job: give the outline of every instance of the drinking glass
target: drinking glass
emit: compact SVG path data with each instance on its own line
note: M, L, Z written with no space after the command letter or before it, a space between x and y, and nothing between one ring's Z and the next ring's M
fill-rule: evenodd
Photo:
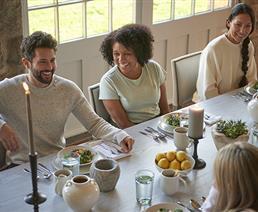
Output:
M146 169L137 171L135 176L136 188L136 198L137 202L141 205L150 205L152 200L152 196L154 179L154 174L152 171Z

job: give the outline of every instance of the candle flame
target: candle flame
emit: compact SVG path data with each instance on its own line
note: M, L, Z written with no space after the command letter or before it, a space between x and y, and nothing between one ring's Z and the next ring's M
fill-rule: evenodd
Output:
M30 94L29 88L26 82L23 82L23 87L25 91L25 94Z

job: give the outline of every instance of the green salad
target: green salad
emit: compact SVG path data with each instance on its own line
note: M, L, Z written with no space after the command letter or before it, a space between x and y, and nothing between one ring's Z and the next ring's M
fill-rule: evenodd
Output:
M64 157L65 159L71 157L75 157L75 158L79 156L80 156L80 164L83 164L91 162L93 160L94 154L89 150L80 149L77 149L73 150L69 153L65 154Z
M165 122L173 127L179 127L180 125L180 115L178 114L172 114L170 115L169 115L165 121Z
M217 132L222 133L226 136L230 138L234 139L241 135L246 134L248 133L248 129L245 122L241 121L242 120L235 121L231 120L225 121L226 120L222 120L220 121L219 121L216 128Z

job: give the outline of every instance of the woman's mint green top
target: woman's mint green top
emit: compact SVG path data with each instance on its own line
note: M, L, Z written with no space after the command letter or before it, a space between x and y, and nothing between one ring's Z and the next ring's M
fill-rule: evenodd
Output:
M100 82L100 91L99 100L120 100L121 103L128 115L129 120L134 123L139 123L155 117L160 114L159 102L160 98L160 87L165 81L165 72L163 68L156 62L150 59L147 64L146 63L142 69L142 73L138 79L134 80L130 79L125 76L119 71L117 66L115 66L108 71L102 78Z

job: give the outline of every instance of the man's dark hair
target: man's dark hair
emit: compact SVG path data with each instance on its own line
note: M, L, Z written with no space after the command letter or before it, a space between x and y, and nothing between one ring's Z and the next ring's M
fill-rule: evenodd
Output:
M30 61L34 58L35 54L35 49L38 48L48 48L53 49L56 53L57 49L57 41L49 34L45 32L39 31L37 31L28 36L23 39L20 47L22 54L22 56Z

